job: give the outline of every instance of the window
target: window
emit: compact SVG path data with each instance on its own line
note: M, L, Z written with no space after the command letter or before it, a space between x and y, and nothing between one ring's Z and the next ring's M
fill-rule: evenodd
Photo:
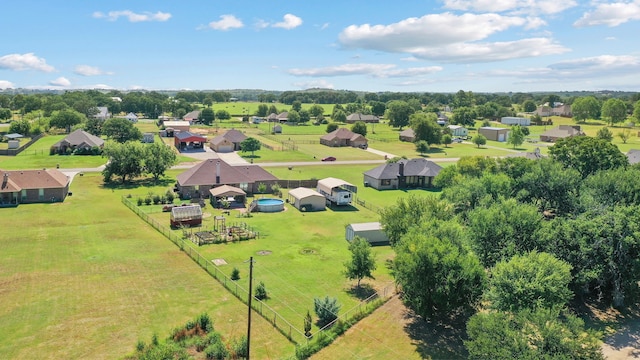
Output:
M244 191L248 191L248 183L240 183L239 185L240 189L242 189Z
M389 179L382 179L380 183L382 187L383 186L390 186L391 184L391 180Z
M21 193L21 197L22 201L25 201L27 198L27 191L26 189L22 189Z
M44 200L44 190L45 189L41 188L39 189L38 190L38 194L39 200Z

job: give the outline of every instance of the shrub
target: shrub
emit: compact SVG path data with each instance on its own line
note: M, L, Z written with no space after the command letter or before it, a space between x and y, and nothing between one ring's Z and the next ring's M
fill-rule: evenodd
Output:
M314 307L315 311L319 318L318 323L319 327L323 327L327 325L337 319L340 306L337 302L337 298L331 298L325 295L325 298L314 298Z
M146 346L144 342L145 341L139 340L136 345L136 349L138 352L142 352Z
M160 204L161 202L161 197L158 195L153 195L152 200L153 198L153 204L156 205Z
M151 197L146 197L144 200L145 205L150 205L152 202L153 201Z
M208 346L205 350L205 353L206 359L211 360L223 360L227 358L229 354L225 346L222 342L218 342Z
M268 298L268 296L264 282L261 281L256 287L254 297L259 300L263 300Z
M154 333L152 337L151 344L154 346L158 346L159 344L158 337L156 333Z
M168 203L173 203L174 199L175 199L175 195L174 194L171 190L167 190L166 195L165 194Z
M137 198L137 206L141 206L143 203L143 199L141 198Z
M240 358L240 359L249 357L248 356L248 342L246 336L243 336L239 339L237 339L233 342L232 347L233 351L235 354L235 358Z
M240 279L240 273L239 269L234 267L231 273L231 277L230 275L231 280L236 281Z
M214 329L212 320L210 318L207 313L203 313L197 318L197 322L201 329L207 332L208 333L212 332Z

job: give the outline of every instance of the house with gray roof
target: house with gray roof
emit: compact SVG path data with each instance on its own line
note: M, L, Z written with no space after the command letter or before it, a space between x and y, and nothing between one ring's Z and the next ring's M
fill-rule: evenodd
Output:
M241 144L247 137L245 134L238 130L234 129L230 129L223 134L217 136L213 138L210 142L210 148L215 151L221 153L226 153L241 150Z
M400 141L409 142L414 142L415 140L415 133L413 129L409 128L407 128L399 133L399 139Z
M97 107L97 113L93 115L95 119L103 120L103 121L110 117L111 114L109 112L107 107Z
M61 153L65 153L68 149L75 150L86 153L90 151L94 148L102 148L104 145L104 140L99 137L79 129L70 133L63 139L51 146L52 152Z
M378 123L381 121L380 120L377 116L373 115L367 115L359 113L354 113L349 115L346 119L346 123L351 124L352 124L358 121L361 121L365 123Z
M183 121L187 121L190 123L196 123L200 120L199 119L201 112L200 110L195 110L188 113L183 116Z
M235 165L231 165L221 159L208 159L194 166L177 176L176 189L182 199L191 199L208 198L211 189L224 185L227 185L238 188L244 191L248 194L253 193L257 193L259 184L264 183L269 190L276 183L278 179L273 175L259 166L250 164Z
M433 178L438 175L442 167L431 161L421 158L403 159L394 162L382 164L364 173L364 181L365 185L379 190L394 189L421 188L427 188L432 187Z

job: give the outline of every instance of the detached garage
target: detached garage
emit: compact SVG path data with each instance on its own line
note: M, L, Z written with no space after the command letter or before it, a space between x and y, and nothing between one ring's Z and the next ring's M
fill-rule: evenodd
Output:
M299 187L295 189L290 190L288 194L288 202L296 208L301 211L321 211L326 209L326 200L324 196L316 191L308 188Z
M478 128L478 133L483 135L489 140L501 142L507 141L509 133L509 129L505 128L482 127Z
M358 236L365 239L372 245L389 245L389 239L383 231L382 226L380 222L370 222L368 223L359 223L351 224L346 227L346 240L351 242L355 236Z

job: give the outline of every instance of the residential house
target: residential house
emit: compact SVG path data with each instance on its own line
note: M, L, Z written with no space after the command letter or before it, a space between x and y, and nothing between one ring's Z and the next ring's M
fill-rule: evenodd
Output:
M293 189L288 192L288 202L296 208L301 211L320 211L326 209L326 198L320 193L312 189L301 187Z
M182 132L188 132L190 129L190 123L187 121L164 121L163 124L165 128L164 130L160 132L160 136L173 137L175 133Z
M330 133L325 135L320 138L320 143L327 146L334 147L339 147L348 146L364 148L368 147L368 142L366 138L360 134L355 133L346 128L340 128Z
M202 149L207 140L206 137L187 131L182 132L174 134L174 144L177 149L181 151L183 150L196 149Z
M399 133L399 139L400 141L409 142L414 142L415 140L415 133L413 129L409 128L407 128Z
M468 136L468 129L462 126L458 125L449 125L447 126L450 131L452 136L459 136L464 137Z
M448 124L449 123L449 119L447 115L441 112L438 112L437 115L437 123L442 126L444 126Z
M560 125L557 127L546 131L540 135L540 140L544 142L554 142L559 139L576 136L583 136L586 134L582 131L580 126L576 125Z
M522 157L531 160L539 160L545 157L546 156L542 155L539 148L537 148L532 152L520 152L512 154L507 155L506 157Z
M194 110L184 115L183 118L184 121L188 121L190 123L198 123L201 112L200 110Z
M505 128L482 127L478 128L478 133L483 135L489 140L501 142L507 141L509 133L509 129Z
M52 150L58 153L65 153L68 149L73 150L79 150L88 152L94 148L102 148L104 145L104 140L100 138L85 131L79 129L74 131L69 134L63 139L57 142L52 146Z
M347 225L345 235L346 240L350 242L357 236L363 238L372 245L385 245L389 244L389 239L385 233L384 234L383 228L380 222L371 222L367 223L355 223Z
M97 119L98 119L103 121L111 117L107 107L97 107L97 113L92 116Z
M278 115L274 113L270 113L266 118L267 121L270 122L277 122L278 120Z
M137 123L138 119L138 117L135 113L131 112L129 112L125 117L125 118L133 123Z
M367 115L359 113L354 113L347 116L346 121L347 124L352 124L358 121L361 121L365 123L378 123L381 121L380 120L377 116L373 115Z
M16 206L22 203L40 203L59 202L63 201L69 193L69 188L70 180L68 176L56 169L43 169L41 170L0 170L0 206Z
M553 114L553 108L547 105L539 105L533 113L542 117L546 117L554 115Z
M211 189L224 185L228 185L241 189L247 193L257 193L259 184L264 183L269 190L278 180L275 176L257 165L248 164L236 165L231 165L220 159L208 159L194 166L177 176L176 190L182 199L197 198L208 198Z
M571 117L573 116L572 112L571 105L570 105L559 103L554 106L552 110L552 115L566 117Z
M241 150L241 144L247 137L245 134L238 130L234 129L230 129L223 134L217 136L213 138L210 142L210 148L216 152L225 153Z
M421 158L414 159L402 159L392 163L384 163L364 173L364 184L377 190L394 189L421 188L427 188L432 186L433 178L438 175L442 168L437 164L431 161Z

